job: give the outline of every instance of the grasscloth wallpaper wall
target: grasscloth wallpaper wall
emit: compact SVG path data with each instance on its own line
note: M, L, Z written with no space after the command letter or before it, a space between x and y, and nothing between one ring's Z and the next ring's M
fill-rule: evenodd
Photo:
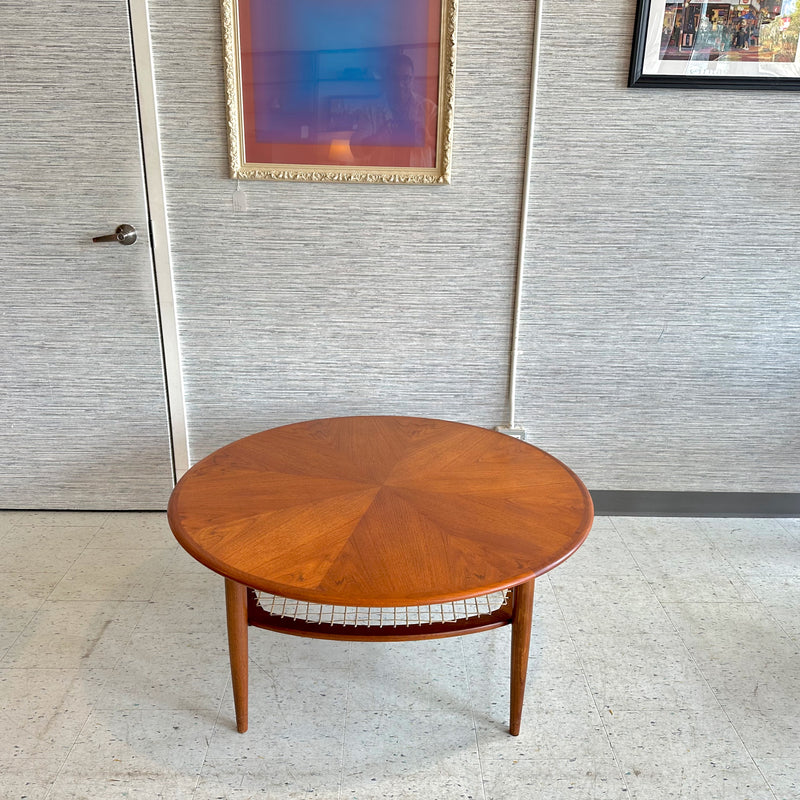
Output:
M634 2L614 2L600 13L567 20L555 3L544 7L539 95L520 367L519 416L530 437L570 463L593 489L798 492L800 488L800 99L798 93L626 89Z
M554 3L544 13L517 416L532 440L573 465L591 488L643 490L798 491L798 397L800 393L798 274L799 107L797 94L626 90L633 1L593 6L595 13L567 14ZM192 458L196 460L231 439L269 426L320 415L394 413L436 416L490 427L506 421L507 369L525 141L533 4L517 0L496 4L460 0L452 186L434 188L241 182L249 210L235 213L227 165L219 12L216 0L189 3L152 0L151 10Z

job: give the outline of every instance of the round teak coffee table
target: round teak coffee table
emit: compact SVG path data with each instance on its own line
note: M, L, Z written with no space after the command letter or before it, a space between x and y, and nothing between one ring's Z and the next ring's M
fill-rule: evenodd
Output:
M335 418L288 425L249 436L217 450L186 472L171 496L167 518L174 535L190 555L225 578L228 636L238 731L247 731L248 625L304 636L334 639L391 641L447 637L512 624L510 733L519 734L528 658L535 578L561 563L581 545L591 526L594 511L588 491L572 471L549 454L515 438L469 425L438 420L388 416Z

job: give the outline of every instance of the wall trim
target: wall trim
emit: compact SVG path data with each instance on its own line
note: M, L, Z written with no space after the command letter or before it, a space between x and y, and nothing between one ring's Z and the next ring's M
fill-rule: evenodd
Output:
M590 490L597 516L681 516L704 517L800 517L800 493L695 492Z
M693 492L642 491L589 490L595 506L595 516L657 516L664 517L775 518L800 517L800 493ZM148 509L154 513L164 513L165 508ZM82 509L66 508L49 510L73 511ZM121 509L106 509L111 514ZM134 509L141 514L149 510ZM32 509L3 509L24 511Z
M503 427L512 430L518 427L516 423L516 397L522 303L526 261L527 238L534 152L534 145L539 75L539 63L543 0L537 0L535 7L532 37L526 148L523 176L517 249L515 287L510 348L507 398L508 408L508 425Z
M129 0L133 56L142 143L145 180L154 265L156 290L164 362L167 402L175 479L179 479L190 467L187 423L173 273L170 247L166 197L158 120L158 112L148 5L147 0Z

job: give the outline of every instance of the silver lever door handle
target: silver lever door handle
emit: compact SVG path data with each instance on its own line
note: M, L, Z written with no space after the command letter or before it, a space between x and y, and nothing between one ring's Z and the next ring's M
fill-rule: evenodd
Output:
M97 237L93 237L92 241L96 243L101 242L117 242L124 245L132 245L137 239L137 232L133 226L126 224L122 224L117 227L114 233Z

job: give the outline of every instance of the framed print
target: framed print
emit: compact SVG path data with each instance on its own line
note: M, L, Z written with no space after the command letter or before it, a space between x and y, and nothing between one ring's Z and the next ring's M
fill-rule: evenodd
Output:
M456 0L222 0L228 134L231 177L246 179L428 184L449 183L454 93Z
M742 89L755 88L800 90L800 49L797 42L800 29L800 0L730 0L726 2L693 0L638 0L631 64L628 85Z

